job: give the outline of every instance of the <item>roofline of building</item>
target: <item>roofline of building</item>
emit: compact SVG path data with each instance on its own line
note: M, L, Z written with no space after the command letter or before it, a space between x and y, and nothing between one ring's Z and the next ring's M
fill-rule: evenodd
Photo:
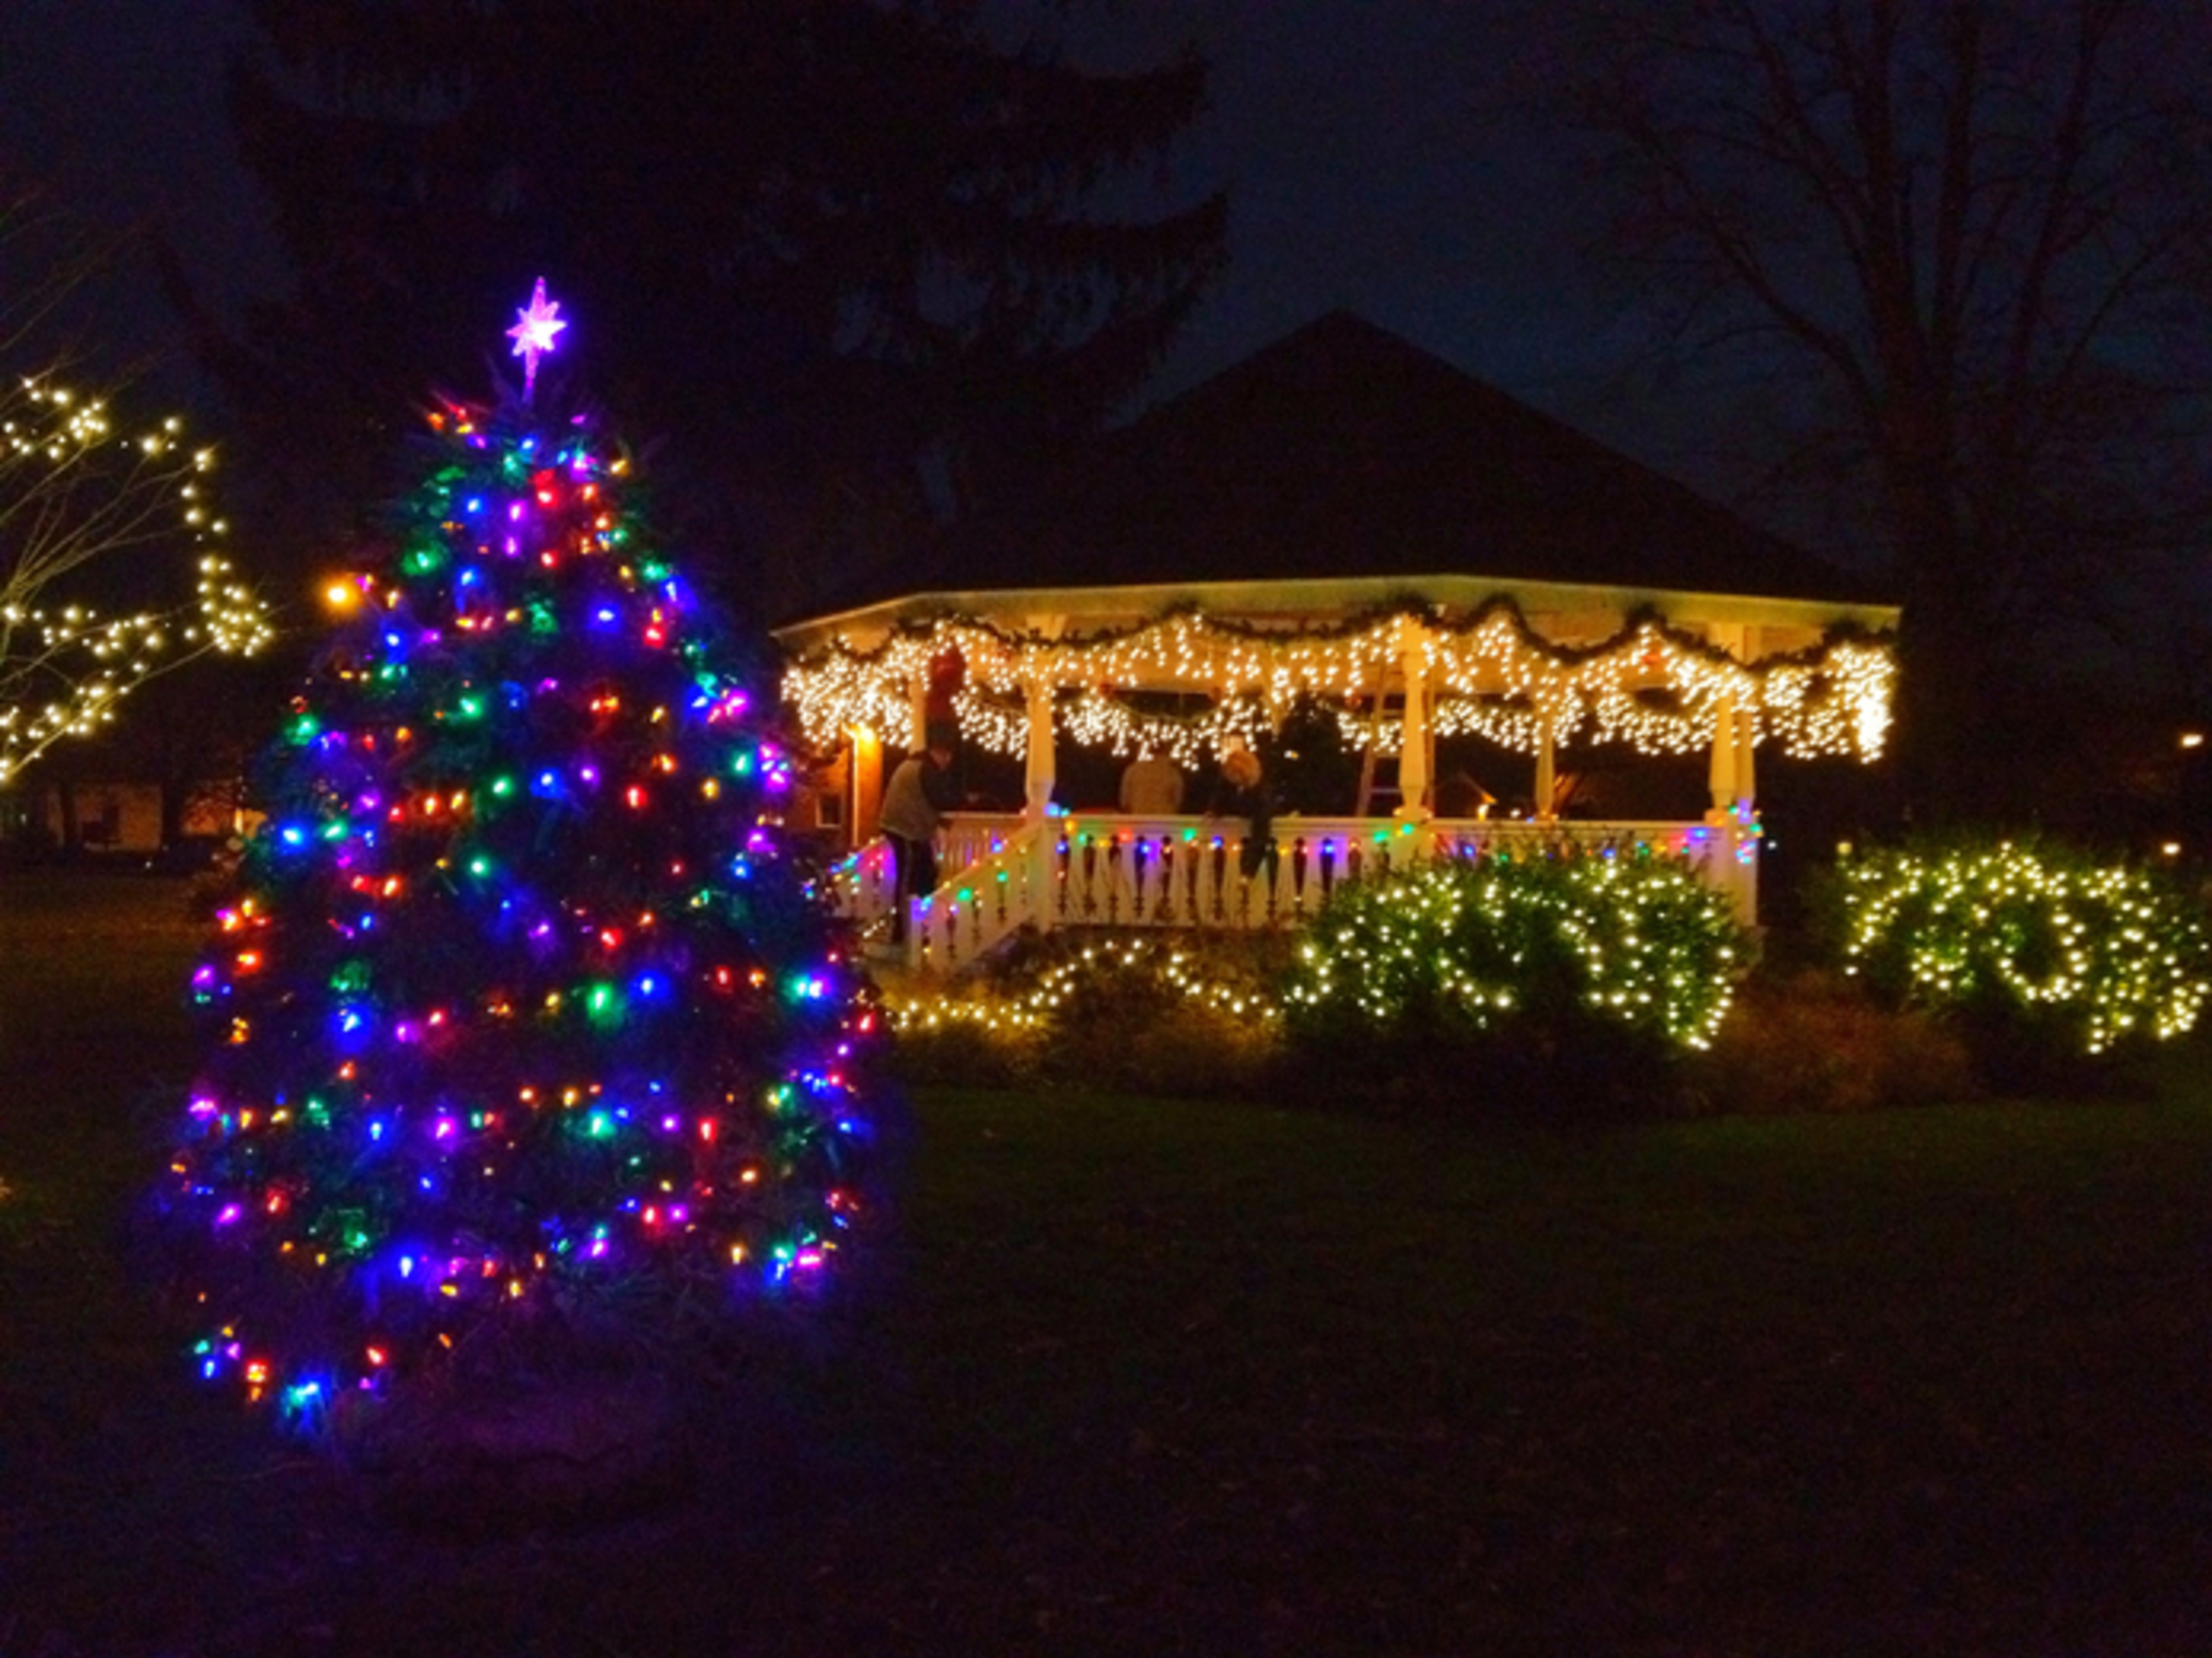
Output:
M1343 618L1409 603L1468 615L1498 600L1510 600L1526 613L1654 611L1672 620L1826 628L1850 625L1878 633L1896 630L1902 611L1895 605L1691 591L1653 587L1582 584L1458 574L1181 582L1078 587L922 591L773 628L771 636L789 651L802 654L847 633L891 628L949 615L991 620L1008 618L1013 627L1036 626L1031 618L1051 618L1059 625L1084 620L1141 620L1183 610L1263 622L1302 616Z

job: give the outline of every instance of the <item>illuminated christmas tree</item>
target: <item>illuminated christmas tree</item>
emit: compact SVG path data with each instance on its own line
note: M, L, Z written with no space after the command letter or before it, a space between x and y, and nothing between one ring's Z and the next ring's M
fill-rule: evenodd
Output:
M429 418L431 459L378 565L333 589L345 613L263 766L266 812L192 989L209 1043L164 1192L185 1236L202 1371L310 1415L337 1395L617 1348L640 1333L723 1329L749 1305L825 1280L861 1217L862 1061L875 1024L861 983L772 827L790 763L725 665L711 617L652 542L634 508L629 464L587 417L533 411L537 362L563 324L542 286L513 332L529 379L490 414L450 406Z

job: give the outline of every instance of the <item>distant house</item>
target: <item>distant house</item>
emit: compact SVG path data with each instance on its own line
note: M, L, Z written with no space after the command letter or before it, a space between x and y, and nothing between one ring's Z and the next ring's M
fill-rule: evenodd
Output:
M163 790L158 784L127 776L64 777L34 765L0 795L0 845L122 853L155 853L180 840L222 839L242 832L248 819L227 792L217 790L195 791L183 799L175 834L165 840Z
M1864 580L1829 567L1680 485L1347 312L1328 315L1113 434L1005 512L918 554L910 584L777 630L789 659L784 696L816 745L837 753L824 810L856 856L846 875L852 907L871 918L892 902L869 836L888 749L916 746L925 718L955 718L966 743L1022 759L1023 809L955 818L942 890L922 903L914 949L933 966L954 967L1017 925L1253 926L1296 920L1340 878L1406 858L1574 844L1597 850L1649 846L1689 858L1755 917L1759 844L1753 753L1878 755L1890 725L1898 611ZM1111 810L1054 810L1063 746L1169 752L1201 772L1229 745L1261 746L1297 710L1331 721L1364 761L1357 795L1278 821L1279 862L1248 882L1223 858L1219 828L1196 815L1138 822ZM1569 819L1560 757L1605 751L1706 756L1704 800L1666 819ZM1438 785L1438 742L1523 756L1532 780L1517 820Z

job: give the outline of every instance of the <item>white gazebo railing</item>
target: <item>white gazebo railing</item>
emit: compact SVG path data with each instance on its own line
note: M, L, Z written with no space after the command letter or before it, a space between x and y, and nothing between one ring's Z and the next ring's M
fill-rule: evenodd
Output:
M1685 858L1706 881L1742 903L1756 883L1757 831L1748 821L1708 823L1551 822L1286 816L1275 820L1275 856L1247 880L1240 866L1243 823L1189 817L1146 818L1088 812L1032 822L1020 815L955 814L947 822L938 891L912 903L903 952L907 963L936 973L956 972L1024 927L1045 932L1065 927L1235 929L1296 925L1317 912L1338 883L1435 858L1651 851ZM885 849L875 844L840 864L833 875L840 912L870 928L890 921L896 898Z

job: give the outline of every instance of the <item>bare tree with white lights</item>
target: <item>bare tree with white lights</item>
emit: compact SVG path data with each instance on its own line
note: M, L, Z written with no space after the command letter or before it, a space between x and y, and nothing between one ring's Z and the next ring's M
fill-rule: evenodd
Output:
M249 655L267 641L270 630L259 601L235 580L219 547L225 526L206 494L213 450L186 443L178 416L142 428L120 427L103 398L78 395L60 381L51 341L56 316L96 267L99 251L73 240L64 257L6 258L37 244L54 225L29 197L0 209L0 784L63 739L90 735L113 718L122 698L148 678L212 651ZM28 283L14 280L23 263L31 267Z

